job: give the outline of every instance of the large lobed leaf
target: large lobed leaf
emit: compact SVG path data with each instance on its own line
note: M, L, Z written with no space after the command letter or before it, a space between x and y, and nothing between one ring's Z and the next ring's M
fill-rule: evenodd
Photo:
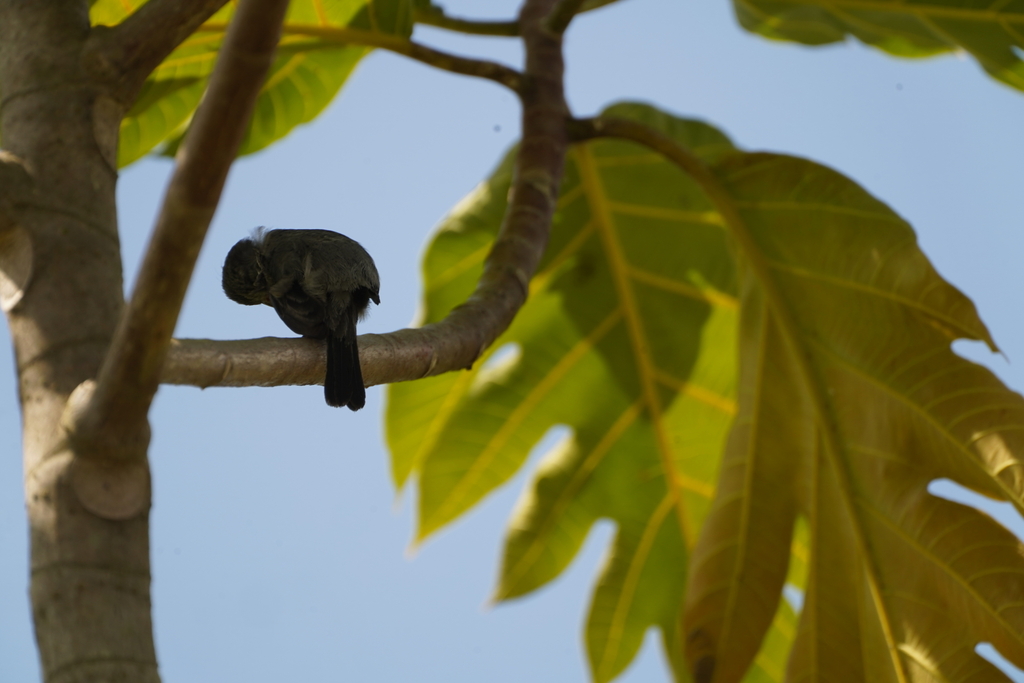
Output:
M412 30L412 0L293 0L289 5L277 56L257 101L251 124L239 154L256 152L288 134L295 126L311 121L331 102L369 47L345 44L341 30L348 29L408 38ZM124 167L165 142L168 153L177 149L205 89L233 11L233 4L229 3L176 49L148 78L141 93L121 124L118 164ZM144 3L125 0L100 0L91 7L90 15L93 25L115 25Z
M894 55L904 57L921 57L953 51L967 51L994 78L1020 91L1024 88L1024 0L957 0L953 2L946 0L733 0L738 20L744 28L770 38L792 41L808 45L819 45L840 42L851 36Z
M588 651L595 680L611 680L633 659L649 626L660 627L670 656L675 656L688 555L709 507L723 444L736 406L736 275L722 222L695 184L660 157L626 143L607 141L576 147L571 154L547 254L532 285L529 301L509 330L472 370L389 387L388 432L395 483L401 487L414 472L419 484L419 538L424 538L464 512L521 468L532 446L555 425L569 426L573 433L544 457L511 522L496 599L509 599L528 593L556 577L569 564L597 519L613 519L619 527L592 601L587 628ZM425 258L426 299L423 322L437 321L471 292L503 215L511 176L511 154L493 175L454 210L441 227ZM734 150L727 137L705 124L675 119L641 105L620 105L610 112L643 118L711 161ZM782 671L795 625L795 614L783 603L753 680L772 680ZM674 660L681 679L686 677L681 659Z
M764 154L736 155L714 166L738 221L734 223L742 283L741 368L755 375L741 379L739 414L726 450L720 488L692 561L684 626L688 654L700 681L737 681L754 654L774 607L766 599L781 589L787 555L764 547L763 537L785 538L797 510L809 518L811 551L806 600L788 669L788 680L869 681L971 681L1007 679L973 651L979 641L989 641L1018 666L1024 664L1024 562L1019 541L983 513L930 496L928 482L944 476L1024 510L1024 490L1019 453L1024 402L986 370L954 355L949 342L960 337L993 343L970 301L937 274L919 249L911 228L882 204L839 174L803 160ZM747 539L753 525L762 541Z
M630 663L649 627L659 628L671 668L679 681L995 681L1007 679L973 651L979 641L990 641L1016 665L1024 665L1024 552L1015 537L982 513L928 495L928 482L944 477L1024 509L1022 469L1018 457L1024 402L987 371L952 354L950 342L960 337L992 342L970 301L940 277L923 256L909 225L853 182L815 163L778 155L740 153L712 127L627 103L605 113L638 119L672 137L710 165L722 188L713 206L699 185L654 153L621 141L595 141L572 149L547 254L522 312L488 355L471 370L390 387L387 430L396 485L417 478L420 540L449 523L515 474L547 431L562 424L570 434L543 456L510 521L496 599L526 595L559 575L573 559L597 519L610 519L618 529L593 594L585 629L593 679L610 681ZM425 323L439 319L471 292L503 213L511 175L511 156L446 219L425 256ZM781 595L786 583L806 591L799 615Z

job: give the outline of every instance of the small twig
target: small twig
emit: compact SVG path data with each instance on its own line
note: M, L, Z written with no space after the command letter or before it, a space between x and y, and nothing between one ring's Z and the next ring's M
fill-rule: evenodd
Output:
M441 7L433 5L426 8L417 7L414 12L415 22L471 35L508 37L517 37L520 33L518 21L482 21L457 18L446 15Z
M322 40L310 47L330 47L346 45L358 45L384 49L450 72L492 80L518 93L523 89L523 75L513 68L494 62L463 57L437 50L396 35L343 27L334 27L306 24L289 23L282 32L287 36L308 36ZM215 32L224 30L224 25L216 22L207 22L198 31ZM289 47L297 47L293 42Z
M568 27L574 17L580 12L585 0L560 0L545 21L545 28L553 33L557 35L563 34Z
M65 423L80 454L119 460L143 458L148 437L147 414L157 388L166 353L194 265L228 173L247 128L258 95L275 53L288 0L242 0L226 37L205 96L177 158L177 166L171 180L128 307L121 320L98 377L94 395Z
M118 99L127 105L133 101L149 74L175 49L204 22L226 4L227 0L150 0L114 28L96 27L85 50L85 59L116 83Z

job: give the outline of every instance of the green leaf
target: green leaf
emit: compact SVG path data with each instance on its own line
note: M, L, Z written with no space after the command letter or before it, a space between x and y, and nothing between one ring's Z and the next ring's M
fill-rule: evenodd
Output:
M357 64L371 49L363 46L346 44L352 35L345 29L408 38L412 30L411 0L294 0L289 7L277 56L257 101L251 125L242 144L240 155L260 150L286 135L298 125L311 121L332 101ZM165 142L165 153L175 153L205 89L233 11L229 3L180 46L151 74L137 100L122 122L118 164L124 167ZM92 6L90 13L93 25L116 25L143 3L132 4L118 0L101 0Z
M588 616L587 643L594 680L611 680L633 659L647 629L657 625L675 655L687 557L712 497L720 453L735 409L737 304L734 266L721 220L693 182L659 156L625 143L604 140L575 148L570 156L548 249L522 313L489 353L471 370L388 387L387 430L396 485L402 486L414 472L419 481L420 540L455 519L519 470L533 445L552 427L566 424L573 433L544 457L512 518L496 600L511 599L544 585L567 567L597 519L613 519L618 526L614 547L601 576ZM426 289L423 322L436 322L471 293L502 218L511 178L512 155L445 220L424 258ZM645 120L712 161L734 150L727 138L706 124L676 119L643 105L617 105L607 113ZM778 653L764 661L783 667ZM775 650L793 636L773 640ZM680 658L677 674L686 678Z
M960 337L994 344L970 301L934 271L905 221L846 177L812 162L780 155L740 153L714 128L627 103L605 113L642 121L689 149L713 170L698 183L644 148L604 139L571 150L548 250L524 308L494 349L471 370L390 387L387 428L397 486L415 476L419 489L419 540L454 520L511 477L545 433L561 424L570 434L542 458L511 519L495 599L511 599L542 587L567 568L596 521L609 518L618 530L595 589L586 624L587 655L595 681L612 680L632 661L648 627L658 628L677 681L965 681L1007 679L972 650L986 640L1017 666L1024 665L1024 564L1020 544L1008 531L977 511L929 495L928 482L944 477L1024 510L1024 401L986 370L953 354L949 344ZM425 321L437 320L470 294L501 220L511 177L511 157L452 212L427 251ZM800 618L781 595L785 584L805 592Z
M899 57L920 57L960 50L970 53L991 77L1019 90L1024 89L1024 2L1017 0L993 3L982 0L969 0L953 3L940 0L746 0L733 0L738 20L744 28L767 37L810 45L819 45L843 41L848 35Z
M806 600L788 669L789 679L831 681L1008 680L973 652L976 642L991 641L1014 664L1024 665L1024 565L1018 540L988 517L972 509L939 500L926 492L929 481L944 477L1024 509L1024 469L1019 459L1024 401L984 369L954 355L949 342L960 337L993 343L970 301L938 275L921 252L909 226L884 205L835 172L804 160L765 154L743 154L724 159L713 167L726 192L718 206L739 216L731 227L741 268L741 381L739 408L715 502L693 555L684 624L689 659L700 681L738 681L757 651L788 556L764 545L763 538L787 535L797 512L809 520L811 549Z

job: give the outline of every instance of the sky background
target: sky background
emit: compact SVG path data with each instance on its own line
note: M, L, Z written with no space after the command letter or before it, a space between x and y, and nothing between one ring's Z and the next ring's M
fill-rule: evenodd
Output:
M408 556L414 500L392 489L382 434L383 390L370 388L366 408L357 414L325 407L320 388L216 389L162 387L152 411L154 499L152 514L153 599L158 654L164 681L446 681L587 681L581 631L591 589L613 529L599 524L568 571L551 585L523 600L488 609L506 521L528 473L521 473L467 516ZM778 151L815 159L853 178L911 222L938 271L973 298L1006 357L992 355L977 344L957 343L956 350L991 367L1014 389L1024 388L1024 326L1022 316L1024 94L990 80L969 57L949 56L918 61L897 60L855 43L812 49L765 40L740 30L725 0L626 0L578 18L567 35L567 90L574 114L588 115L619 99L639 100L715 124L744 149ZM324 115L271 148L235 164L191 285L175 335L221 339L292 335L270 310L233 305L220 291L220 269L225 252L254 227L337 229L362 243L377 261L383 302L360 327L361 332L385 332L409 325L419 304L419 256L437 221L490 172L519 131L517 100L495 84L449 74L379 51L367 58ZM10 344L0 344L0 683L39 680L27 595L27 535L23 501L18 408ZM131 285L171 167L169 160L148 158L123 171L118 192L126 284ZM486 56L518 66L522 58L516 40L467 38L421 27L415 39L450 51ZM621 682L668 681L654 633ZM509 19L517 2L445 0L451 15ZM1012 509L986 506L1021 536L1024 526Z

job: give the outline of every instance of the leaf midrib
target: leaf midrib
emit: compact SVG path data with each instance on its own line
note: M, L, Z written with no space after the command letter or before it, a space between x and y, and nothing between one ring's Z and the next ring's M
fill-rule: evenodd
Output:
M849 515L858 552L890 657L894 673L899 683L907 683L908 677L898 653L889 615L882 597L878 572L870 554L863 522L860 518L849 476L841 457L841 441L834 422L828 418L830 413L824 389L811 366L810 359L799 332L800 328L772 276L771 268L738 210L738 204L726 188L704 163L681 147L674 151L674 160L698 183L721 214L730 233L736 242L740 256L744 259L763 292L768 314L774 315L777 327L784 343L789 347L799 375L795 380L803 384L810 397L823 439L824 452L836 477L842 502Z
M689 527L689 517L663 419L663 412L658 400L653 361L629 276L629 265L619 241L610 204L594 159L590 152L590 142L575 146L572 151L592 212L592 218L601 237L608 263L624 315L643 396L651 422L664 476L674 503L685 545L691 549L695 539Z

